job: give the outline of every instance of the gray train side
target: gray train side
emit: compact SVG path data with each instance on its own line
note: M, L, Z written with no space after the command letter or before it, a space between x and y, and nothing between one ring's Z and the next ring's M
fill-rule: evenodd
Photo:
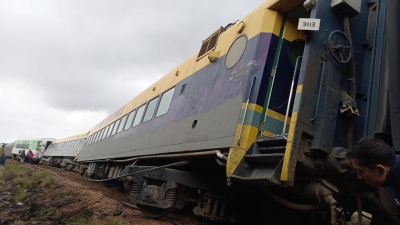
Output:
M80 164L75 161L80 152L82 148L86 143L86 134L80 134L55 140L46 150L43 155L40 161L41 164L49 165L66 169L82 173L80 170L84 170L85 166L84 164Z
M372 1L368 0L330 1L268 0L243 19L218 29L203 41L198 52L89 131L87 142L78 154L77 162L85 166L81 173L102 181L122 181L129 199L145 214L152 217L161 217L176 209L191 207L194 214L211 220L249 224L265 223L288 224L345 224L353 212L364 210L373 214L373 224L397 224L396 216L389 213L386 206L394 204L393 199L381 199L375 192L358 181L345 155L358 139L366 135L375 135L388 141L395 150L399 151L400 129L396 119L400 114L400 105L396 98L400 94L399 43L400 33L399 2L395 0ZM238 215L247 215L244 222ZM262 200L266 205L257 205Z

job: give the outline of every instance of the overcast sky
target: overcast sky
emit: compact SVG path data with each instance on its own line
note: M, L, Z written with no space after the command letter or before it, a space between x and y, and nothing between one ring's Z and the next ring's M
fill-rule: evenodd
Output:
M22 138L46 137L61 138L84 133L115 111L161 77L199 50L202 41L218 28L240 19L265 1L261 0L139 0L0 0L0 142L10 142Z

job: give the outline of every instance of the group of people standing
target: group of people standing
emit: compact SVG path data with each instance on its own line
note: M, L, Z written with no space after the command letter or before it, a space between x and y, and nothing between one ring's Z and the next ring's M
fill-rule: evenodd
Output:
M34 156L33 152L30 149L26 155L25 150L20 150L19 153L20 163L23 163L25 160L26 157L28 159L28 163L31 164L32 162L32 160Z

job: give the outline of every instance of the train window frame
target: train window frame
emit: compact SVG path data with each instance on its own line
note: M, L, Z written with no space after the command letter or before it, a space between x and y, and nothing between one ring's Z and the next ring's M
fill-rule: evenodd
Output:
M147 104L144 104L138 108L137 109L137 110L134 120L132 124L132 127L134 127L140 124L143 116L144 114L145 109Z
M115 135L116 133L121 120L121 118L117 120L116 119L115 124L112 131L111 136Z
M90 135L88 140L87 145L90 145L92 143L93 135L94 134Z
M122 132L122 131L125 126L125 125L127 118L128 114L124 115L121 119L121 121L119 126L117 130L117 134L121 132Z
M102 140L106 138L110 125L109 125L104 128L105 130L105 131L102 137Z
M131 111L128 116L128 118L125 125L124 130L124 131L129 129L131 126L135 117L136 112L136 108L135 110Z
M148 102L147 105L146 110L145 110L142 123L144 123L151 120L154 116L155 112L156 112L159 100L159 95Z
M92 143L96 142L95 141L96 135L96 133L93 134Z
M103 140L103 136L105 129L106 128L101 129L100 132L99 141Z
M93 137L92 143L95 143L96 136L96 132L95 134L94 132Z
M158 105L157 108L156 112L155 117L158 117L164 115L168 112L172 102L173 96L174 96L176 87L173 87L166 91L162 94ZM171 99L164 99L164 98L167 94L171 93L170 98ZM163 111L160 110L163 109Z
M95 135L96 135L95 138L94 143L98 142L99 132L98 130Z
M106 138L110 137L114 126L115 124L115 122L114 122L109 125L110 127L110 128L107 134Z

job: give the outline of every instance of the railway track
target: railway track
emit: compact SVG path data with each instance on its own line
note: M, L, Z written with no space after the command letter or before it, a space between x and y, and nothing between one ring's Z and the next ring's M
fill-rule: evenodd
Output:
M85 177L73 172L64 169L38 164L33 165L29 165L33 170L38 171L43 171L53 176L56 180L60 180L67 184L74 186L76 190L87 190L96 192L100 192L106 198L100 200L102 201L97 204L107 204L107 198L114 200L120 203L125 208L136 212L133 212L135 218L140 218L140 223L133 221L132 224L143 224L156 225L160 224L164 225L168 224L177 225L203 225L207 222L201 221L188 213L172 213L165 217L156 220L145 216L137 209L137 207L127 202L127 198L122 185L114 182L110 183L94 182L90 181Z

